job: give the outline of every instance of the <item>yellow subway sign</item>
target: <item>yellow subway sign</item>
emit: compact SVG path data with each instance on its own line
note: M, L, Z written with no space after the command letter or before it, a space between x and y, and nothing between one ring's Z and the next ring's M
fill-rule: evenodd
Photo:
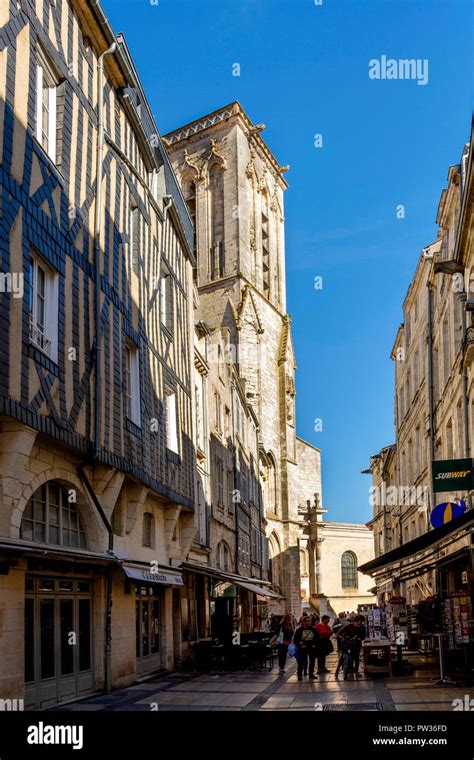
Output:
M470 457L464 459L432 461L432 468L433 490L435 493L444 492L455 492L460 491L467 492L474 489L474 478L473 461Z

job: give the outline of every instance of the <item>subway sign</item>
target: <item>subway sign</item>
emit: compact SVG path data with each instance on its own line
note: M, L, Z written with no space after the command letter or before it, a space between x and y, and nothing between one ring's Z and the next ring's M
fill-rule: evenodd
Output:
M464 459L444 460L432 461L432 468L433 490L435 493L444 492L471 491L474 487L473 459L469 458Z

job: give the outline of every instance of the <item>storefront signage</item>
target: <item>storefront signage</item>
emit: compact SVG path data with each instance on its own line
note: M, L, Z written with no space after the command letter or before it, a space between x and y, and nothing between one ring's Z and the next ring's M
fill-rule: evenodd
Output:
M473 460L469 458L467 459L445 460L432 461L432 467L433 489L434 493L445 492L449 492L468 491L474 488Z
M174 575L166 573L154 572L146 570L143 570L143 580L147 580L153 582L165 584L179 585L183 585L182 577L178 575Z
M153 571L143 568L131 566L124 564L123 569L127 577L139 581L143 581L167 585L183 585L183 580L181 574L172 571L160 570Z
M461 516L466 511L466 503L462 500L459 503L455 502L448 502L437 505L433 510L430 516L430 521L433 527L437 528L446 523Z

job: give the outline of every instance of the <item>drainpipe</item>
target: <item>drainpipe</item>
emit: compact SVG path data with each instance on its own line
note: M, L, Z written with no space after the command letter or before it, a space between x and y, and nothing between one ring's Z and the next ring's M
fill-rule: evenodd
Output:
M101 331L100 308L101 278L101 255L100 238L102 213L103 151L105 140L103 88L104 90L104 57L114 54L118 45L114 41L109 48L98 57L98 132L96 154L96 189L94 231L94 255L95 277L95 321L96 349L95 396L94 447L93 460L97 459L100 447L100 428L101 414L100 410L101 390L101 366L100 347Z
M462 333L462 350L463 354L462 361L462 383L463 391L462 393L463 407L464 441L464 457L470 458L470 442L468 400L468 371L465 359L465 351L467 336L467 324L466 305L467 299L466 292L458 295L461 305ZM468 496L468 503L467 508L472 511L472 492Z
M266 532L264 506L260 486L260 468L259 445L259 429L256 425L255 429L256 451L256 460L255 464L257 469L256 476L257 502L258 508L258 512L260 519L259 529L260 543L260 555L261 559L260 568L261 578L264 579L264 573L265 569L263 559L268 556L268 543L266 543L266 548L264 551L264 542L267 542ZM262 526L263 528L263 534L262 531Z
M231 384L231 413L232 435L233 452L232 453L233 475L234 491L238 491L237 474L237 452L236 441L235 418L236 418L235 411L235 385L233 381ZM238 510L240 502L240 491L239 493L239 499L235 506L235 524L236 528L235 535L235 543L236 559L235 564L236 574L238 574L239 542L239 523Z
M109 564L106 572L106 608L105 631L104 664L104 676L106 693L111 693L112 654L111 649L111 623L112 601L112 583L113 569L112 564ZM77 472L84 486L96 508L108 533L108 553L113 555L113 529L103 509L85 472L83 464L77 466Z
M427 287L428 305L428 333L427 337L428 341L428 397L430 442L429 454L430 452L429 479L429 492L430 504L427 513L427 530L430 531L430 512L434 505L434 495L432 478L431 464L435 459L434 422L434 391L433 368L433 331L432 316L433 294L432 288L428 283Z
M101 418L100 402L101 398L101 358L100 354L101 324L100 316L101 272L101 255L100 236L102 217L103 150L105 140L103 91L104 87L104 59L116 51L117 45L114 41L107 50L98 57L98 132L96 154L96 188L94 230L95 301L95 360L96 364L95 381L95 408L93 462L97 459L100 450ZM111 621L112 599L112 569L110 565L107 569L106 590L106 611L105 630L104 671L106 694L111 692ZM113 533L110 523L105 514L84 471L83 466L79 465L78 472L108 532L109 538L109 553L113 552Z
M463 392L463 410L464 432L464 455L467 459L469 457L470 447L468 404L468 375L466 363L463 356L462 376ZM463 293L458 295L462 307L461 309L462 331L463 350L465 347L467 330L466 307L466 294Z
M173 203L173 196L171 195L166 195L162 197L165 202L163 208L163 222L165 222L166 221L168 212L171 207Z

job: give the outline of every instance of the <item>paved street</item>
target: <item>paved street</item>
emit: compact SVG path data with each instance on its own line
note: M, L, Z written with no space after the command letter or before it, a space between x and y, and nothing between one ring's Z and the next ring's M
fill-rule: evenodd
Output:
M430 679L437 675L436 662L415 654L409 657L416 669L408 677L380 679L363 678L355 682L352 675L345 683L340 676L337 682L334 676L337 655L333 654L327 660L331 672L311 682L306 678L301 682L296 681L295 660L290 660L285 674L279 675L276 667L271 671L195 675L175 674L138 684L128 688L58 708L57 711L85 710L90 711L118 711L122 710L143 711L157 710L162 711L257 711L261 710L304 711L351 711L360 710L383 711L452 711L454 699L464 699L466 694L474 698L474 689L463 686L444 687L432 685Z

